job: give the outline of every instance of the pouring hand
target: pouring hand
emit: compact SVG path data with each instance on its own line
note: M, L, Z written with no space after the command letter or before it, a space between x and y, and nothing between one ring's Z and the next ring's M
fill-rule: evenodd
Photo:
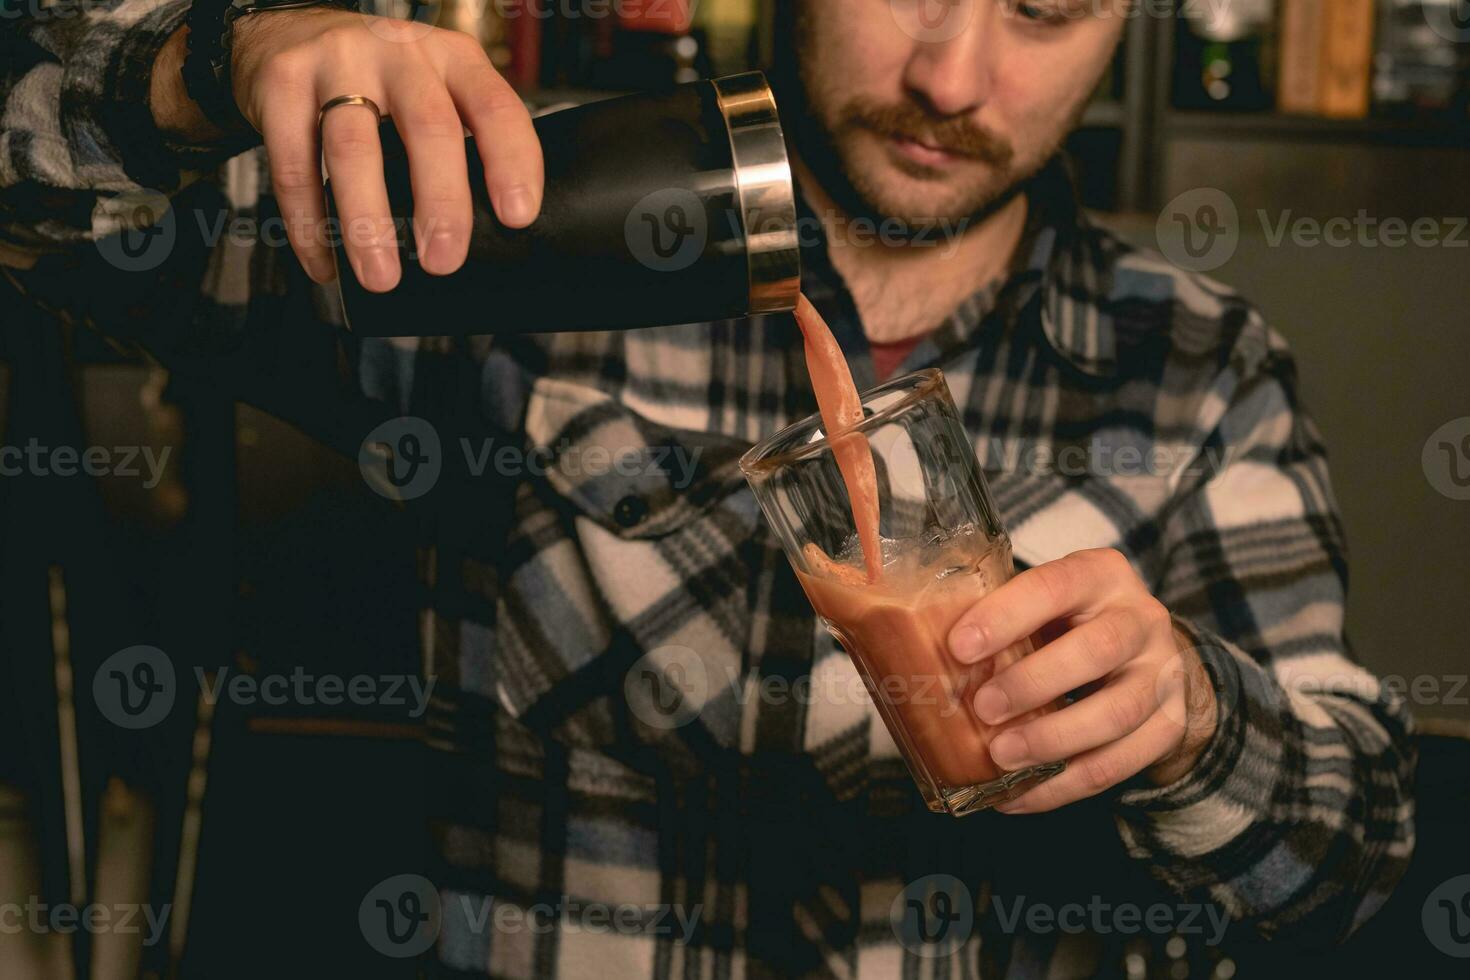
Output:
M323 103L342 94L366 95L393 119L408 151L414 207L414 236L422 266L433 275L454 272L466 258L472 222L472 205L463 143L465 126L473 135L484 166L486 187L499 219L509 227L525 227L537 218L543 193L543 155L528 113L510 85L496 72L478 41L466 34L410 22L322 7L252 13L236 21L232 52L233 91L244 117L262 134L268 152L271 178L293 249L314 281L329 281L333 274L325 217L318 147L318 112ZM345 106L329 111L323 120L320 149L333 182L347 255L358 280L370 291L393 289L401 273L385 184L377 121L368 108Z

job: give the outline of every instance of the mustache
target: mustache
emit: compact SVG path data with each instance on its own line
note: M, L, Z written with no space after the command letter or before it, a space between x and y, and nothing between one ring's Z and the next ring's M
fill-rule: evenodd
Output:
M1010 164L1015 152L1009 142L980 126L967 117L937 117L910 103L885 104L865 99L853 99L842 110L841 126L865 128L885 136L904 138L999 167Z

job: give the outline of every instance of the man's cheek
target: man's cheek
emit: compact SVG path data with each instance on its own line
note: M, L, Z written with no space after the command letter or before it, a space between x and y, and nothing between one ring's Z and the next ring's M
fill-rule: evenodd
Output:
M903 89L902 78L906 62L913 49L913 41L904 36L881 5L875 10L849 0L810 3L805 29L800 36L798 54L808 78L833 106L863 92L874 94L887 102L900 97Z
M1012 163L1012 169L1022 173L1033 169L1043 161L1065 137L1069 129L1069 111L1076 96L1069 92L1065 94L1048 89L1041 92L1030 92L998 109L1006 114L1007 128L1000 132L1010 140L1015 154Z

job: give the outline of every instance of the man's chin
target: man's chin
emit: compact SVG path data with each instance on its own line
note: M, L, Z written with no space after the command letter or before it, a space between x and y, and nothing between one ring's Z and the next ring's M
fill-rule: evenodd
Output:
M870 144L848 154L846 170L851 185L868 215L876 218L893 219L921 230L937 223L966 221L982 214L1005 194L1012 182L1009 174L985 162L971 159L944 160L942 167L922 163L894 148Z
M896 169L866 181L860 191L872 214L897 221L921 230L937 223L969 221L984 214L1006 191L1007 182L998 175L975 176L959 185L952 180L915 179Z

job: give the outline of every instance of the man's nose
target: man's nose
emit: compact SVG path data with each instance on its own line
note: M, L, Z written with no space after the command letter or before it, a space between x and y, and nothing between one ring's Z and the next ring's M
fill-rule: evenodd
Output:
M904 84L911 94L939 116L961 115L976 110L990 98L994 85L994 49L998 31L1005 29L997 14L1002 5L986 0L908 0L921 8L921 22L928 28L920 32L904 73Z

